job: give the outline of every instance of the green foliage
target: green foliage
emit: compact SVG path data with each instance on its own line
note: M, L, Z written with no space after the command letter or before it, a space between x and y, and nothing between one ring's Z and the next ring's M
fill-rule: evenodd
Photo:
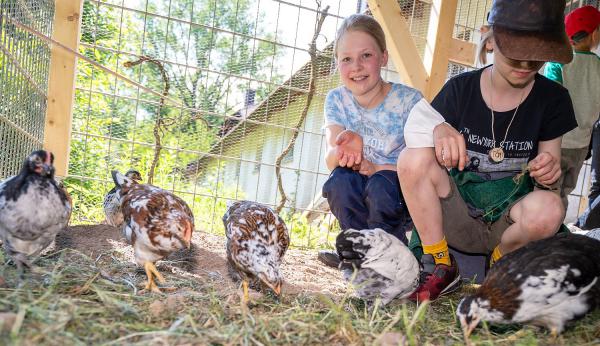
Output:
M127 69L122 63L138 59L125 53L130 52L193 66L196 68L183 68L176 64L164 63L171 87L169 97L181 101L186 107L202 109L202 113L180 109L168 103L160 110L160 116L166 121L160 133L162 148L155 174L154 184L173 191L187 201L196 216L196 228L223 233L220 217L225 211L225 199L243 198L243 193L216 181L215 167L204 173L199 181L183 178L181 174L187 164L196 160L220 138L216 135L224 117L235 105L228 99L230 95L243 93L250 85L243 77L277 82L279 77L270 75L270 65L277 54L272 44L264 41L273 38L258 25L260 18L256 18L255 2L251 0L205 1L182 0L170 2L149 2L147 10L153 13L170 13L171 17L194 21L193 25L176 21L167 22L162 18L153 16L141 17L133 13L89 1L84 2L81 43L98 47L81 46L81 52L96 61L158 92L163 92L164 83L159 68L154 64L146 62ZM80 61L78 69L70 155L69 176L65 183L74 200L74 222L97 223L104 219L102 204L104 196L113 185L110 174L114 168L123 172L131 168L139 170L143 176L148 172L154 155L155 138L153 132L158 111L158 97L145 93L138 93L136 89L88 63ZM264 40L252 40L253 34Z
M85 1L83 5L83 11L81 31L81 42L90 44L94 44L103 41L112 39L114 33L118 30L114 16L108 16L100 15L100 6L89 1Z
M284 211L280 214L289 229L292 246L308 248L318 248L329 247L335 243L335 238L337 235L337 231L325 222L326 217L322 217L314 222L309 222L302 213L288 211Z
M223 116L242 106L231 100L249 89L258 89L259 96L267 93L270 88L258 83L249 82L247 78L276 83L281 82L281 77L271 71L272 62L280 55L274 44L270 43L274 38L273 33L267 33L259 24L263 16L253 8L257 2L252 0L221 1L207 0L200 1L184 0L182 1L155 3L149 5L149 11L156 13L170 13L172 17L190 19L194 24L190 26L184 23L172 22L167 26L162 19L151 16L147 17L146 34L148 44L144 48L144 54L195 66L190 69L170 64L166 65L173 87L172 94L188 107L202 110L202 114L193 114L203 118L213 127L219 126L224 120ZM150 84L162 91L162 82L149 80ZM194 122L187 128L181 128L183 132L197 130ZM252 36L260 37L256 41Z

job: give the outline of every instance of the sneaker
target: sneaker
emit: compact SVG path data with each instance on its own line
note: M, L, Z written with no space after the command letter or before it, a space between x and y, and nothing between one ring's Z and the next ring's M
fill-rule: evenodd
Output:
M329 250L323 250L318 252L318 260L320 261L327 266L335 268L339 268L338 267L340 263L340 259L337 253L337 252Z
M451 293L460 287L461 281L457 263L452 255L450 255L451 262L450 266L442 264L436 264L432 255L428 254L424 254L421 259L422 269L420 276L420 284L416 291L409 297L410 300L417 301L421 301L428 300L432 301L443 295Z

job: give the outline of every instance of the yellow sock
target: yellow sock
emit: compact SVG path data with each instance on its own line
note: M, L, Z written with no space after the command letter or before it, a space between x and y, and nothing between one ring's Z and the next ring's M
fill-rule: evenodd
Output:
M490 263L490 267L491 266L499 260L502 256L502 254L499 248L499 245L495 247L491 255Z
M426 254L431 254L433 257L436 264L444 264L450 266L451 264L449 255L449 251L447 242L445 238L435 244L431 245L423 245L423 252Z

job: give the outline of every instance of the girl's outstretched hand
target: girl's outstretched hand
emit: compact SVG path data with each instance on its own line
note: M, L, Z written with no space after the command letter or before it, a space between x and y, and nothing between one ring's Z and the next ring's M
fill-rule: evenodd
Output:
M349 130L345 130L340 132L336 138L337 155L339 166L343 167L347 167L351 168L361 163L362 159L363 142L362 137L358 134Z

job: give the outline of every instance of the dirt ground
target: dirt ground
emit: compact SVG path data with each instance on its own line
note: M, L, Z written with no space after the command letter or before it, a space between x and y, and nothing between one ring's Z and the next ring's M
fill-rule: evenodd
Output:
M224 289L236 290L238 286L232 282L227 273L225 246L225 237L197 231L192 235L192 249L174 253L165 260L157 263L159 270L182 271L193 279L201 280L206 279L219 283L223 283ZM281 268L285 279L283 294L321 293L331 296L337 296L343 294L346 290L346 286L339 271L322 265L316 258L317 250L308 251L289 248L286 254ZM93 258L103 254L118 252L126 259L134 263L133 248L127 244L120 230L111 226L102 224L93 225L72 226L56 236L55 250L68 248L75 249Z

